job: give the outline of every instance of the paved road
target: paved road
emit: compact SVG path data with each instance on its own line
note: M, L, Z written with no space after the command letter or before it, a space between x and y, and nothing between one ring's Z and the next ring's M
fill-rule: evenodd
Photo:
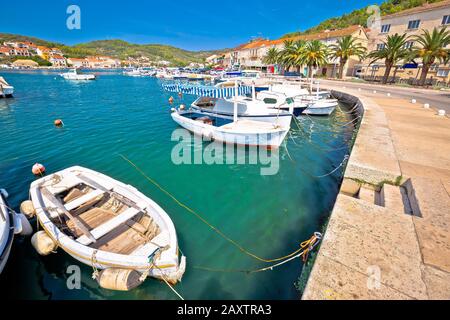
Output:
M404 98L409 100L416 99L418 103L429 103L431 108L438 110L438 109L442 109L446 111L446 115L450 117L450 91L441 91L425 89L412 88L408 88L395 86L360 83L345 82L341 81L321 80L321 84L326 87L327 84L340 87L355 88L360 88L363 90L375 90L379 93L391 93L392 97Z

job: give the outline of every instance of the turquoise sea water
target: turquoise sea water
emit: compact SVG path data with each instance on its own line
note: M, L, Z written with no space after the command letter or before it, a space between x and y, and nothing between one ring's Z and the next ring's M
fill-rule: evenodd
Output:
M347 151L353 130L341 126L349 121L348 115L339 109L329 118L302 118L301 123L304 131L294 130L279 152L279 170L276 175L260 176L260 169L266 165L240 164L210 165L205 164L175 165L171 159L171 152L177 142L171 140L171 134L178 127L170 118L169 94L161 90L161 84L158 79L126 77L117 72L99 72L97 81L76 83L64 80L55 73L31 72L14 73L0 72L15 88L15 97L11 99L0 99L0 187L8 189L10 205L17 209L22 201L28 198L29 185L35 179L31 172L31 166L36 162L44 163L48 174L76 164L94 169L136 187L166 210L174 222L178 234L180 248L187 257L187 269L182 281L175 288L187 299L299 299L299 294L294 285L301 272L302 262L296 260L272 271L253 274L204 271L201 267L221 269L254 269L266 266L241 252L147 181L118 155L123 154L180 200L201 214L211 223L246 248L262 257L273 258L285 255L297 249L300 242L308 238L326 222L338 191L341 170L324 178L314 178L331 171L340 164ZM150 278L141 286L130 292L117 292L101 289L91 277L92 268L79 263L61 250L46 257L39 256L32 247L29 238L17 237L7 267L0 277L0 287L13 298L30 299L177 299L164 283ZM66 285L68 265L78 264L82 271L82 290L69 290ZM175 103L189 105L195 97L185 95L181 100L175 96ZM53 126L53 120L62 118L66 127L58 129Z

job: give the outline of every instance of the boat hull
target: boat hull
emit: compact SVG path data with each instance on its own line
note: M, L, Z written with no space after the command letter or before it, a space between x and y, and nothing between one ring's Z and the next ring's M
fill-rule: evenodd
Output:
M334 111L337 106L337 102L323 102L319 101L312 104L307 108L303 111L303 114L312 115L330 115Z
M1 92L7 97L11 97L13 95L14 91L14 87L10 86L3 86Z
M5 197L0 193L0 208L2 217L0 219L6 219L1 221L0 222L1 229L0 240L1 240L0 245L0 274L1 274L6 264L9 257L14 237L14 217L12 213L7 208L7 203Z

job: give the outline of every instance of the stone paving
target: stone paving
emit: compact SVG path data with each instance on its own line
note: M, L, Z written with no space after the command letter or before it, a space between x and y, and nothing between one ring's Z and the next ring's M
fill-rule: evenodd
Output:
M328 86L331 89L358 97L366 110L344 177L344 183L338 196L319 252L302 298L307 299L450 299L450 118L437 115L435 110L425 108L420 104L370 91ZM375 189L386 183L393 184L402 182L406 187L414 214L407 214L396 207L381 206L366 200L372 198L364 194L364 199L355 195L362 184L369 184Z

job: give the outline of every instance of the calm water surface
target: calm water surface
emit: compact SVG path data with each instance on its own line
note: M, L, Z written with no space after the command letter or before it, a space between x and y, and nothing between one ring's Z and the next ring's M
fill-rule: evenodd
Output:
M167 196L147 181L118 155L123 154L180 200L203 215L207 220L246 248L262 257L273 258L287 254L297 249L300 242L308 238L326 222L338 191L341 170L324 178L314 178L333 170L347 153L352 131L341 126L349 121L348 115L339 109L329 118L302 118L300 131L294 123L292 134L280 150L278 174L270 176L260 176L260 169L266 165L175 165L171 160L171 152L177 142L171 140L171 134L178 127L170 118L169 93L163 92L159 80L151 78L134 78L111 72L99 73L97 81L82 83L65 81L55 73L33 72L12 73L0 72L15 88L15 97L11 99L0 99L0 186L8 190L10 204L18 210L20 203L28 198L29 185L35 179L30 170L35 162L43 163L49 173L75 165L86 166L136 187L166 210L175 224L181 249L187 257L187 269L182 281L175 287L186 299L299 299L299 294L294 285L301 272L302 263L298 259L273 271L254 274L213 272L200 268L237 269L255 269L266 265L241 253L238 249L210 230L206 225L177 205ZM164 283L149 278L143 285L130 292L117 292L101 289L91 277L91 267L79 263L61 250L46 257L39 256L32 247L29 238L17 237L7 267L0 277L0 287L8 292L11 298L32 299L177 299ZM68 290L66 285L68 265L78 264L82 271L82 290ZM175 97L175 104L190 104L195 97L186 96L181 99ZM53 120L62 118L66 127L58 129L53 126Z

